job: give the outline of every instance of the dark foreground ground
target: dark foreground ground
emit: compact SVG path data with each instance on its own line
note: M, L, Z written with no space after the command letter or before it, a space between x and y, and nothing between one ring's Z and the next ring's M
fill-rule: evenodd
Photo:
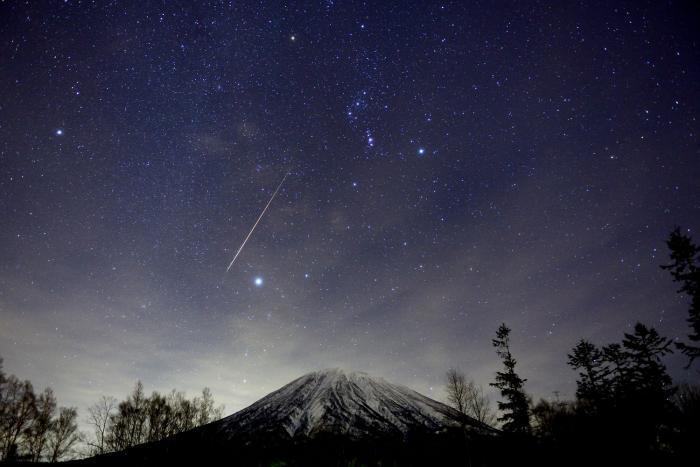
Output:
M670 466L697 465L698 458L677 454L653 452L640 453L618 446L614 449L615 443L605 447L580 445L562 446L533 441L532 439L497 436L466 438L463 433L458 431L437 435L414 435L405 440L384 441L350 442L339 437L323 436L304 441L245 440L221 444L208 439L206 433L200 433L200 438L182 437L133 448L126 451L62 464L78 467L148 466L169 465L214 466L457 466L483 467L498 466ZM36 465L40 464L16 463L11 465Z

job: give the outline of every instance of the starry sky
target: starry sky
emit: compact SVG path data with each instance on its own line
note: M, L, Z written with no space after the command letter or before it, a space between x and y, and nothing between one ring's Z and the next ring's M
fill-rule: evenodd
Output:
M665 239L677 224L700 240L700 34L698 9L685 2L397 2L321 1L312 2L54 1L0 3L0 351L6 371L55 389L61 405L76 405L82 413L103 394L123 397L139 378L147 391L177 388L192 394L207 385L230 414L305 372L331 367L362 370L443 400L443 372L456 366L486 387L500 366L490 340L503 320L512 328L512 348L528 390L534 397L573 396L576 375L566 364L566 354L581 337L602 345L619 339L639 320L676 339L686 336L687 303L660 265L668 261ZM225 269L285 174L286 180L234 265ZM676 354L666 361L676 381L698 381L698 371L684 371L685 360Z

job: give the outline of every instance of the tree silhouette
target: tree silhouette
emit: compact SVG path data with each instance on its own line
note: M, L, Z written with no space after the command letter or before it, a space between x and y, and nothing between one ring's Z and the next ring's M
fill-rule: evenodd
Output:
M603 352L594 345L588 341L581 339L568 356L568 363L574 370L580 370L577 386L576 396L579 402L585 404L594 411L599 411L602 405L609 397L609 393L610 387L606 379L608 372L604 358Z
M573 426L576 420L576 415L575 404L568 401L549 401L541 398L538 403L534 404L531 410L533 427L533 433L542 440L557 443L565 443L573 430Z
M658 447L659 431L669 412L669 399L672 394L670 378L662 361L663 357L671 352L671 340L660 336L656 330L637 322L632 333L626 333L621 343L613 343L605 346L600 350L590 342L581 339L569 355L569 365L580 373L577 383L577 403L576 410L579 416L580 436L588 439L587 444L594 443L606 449L625 450L639 454Z
M454 369L449 369L446 375L447 383L446 387L447 399L451 406L460 412L466 414L466 409L467 405L466 398L467 393L466 388L466 380L464 374L461 373Z
M648 449L656 444L659 429L669 408L669 399L673 392L671 385L672 381L662 361L663 356L672 352L670 348L672 341L659 335L656 330L637 323L632 334L626 333L622 343L623 353L625 357L624 379L617 384L618 390L618 402L620 406L622 419L629 421L629 434L634 434L635 438Z
M450 369L446 374L446 390L448 403L458 411L473 418L478 421L489 425L493 425L496 419L492 411L489 398L484 394L483 389L472 380L467 380L464 374L454 369Z
M29 453L30 460L34 462L40 461L44 453L49 435L52 428L54 415L56 408L56 399L51 389L47 388L36 400L33 420L24 435L25 440Z
M104 454L108 449L107 441L110 419L117 406L117 400L112 397L102 396L99 401L88 409L89 418L88 423L93 426L94 434L94 438L86 442L91 449L91 454L95 455Z
M697 440L700 439L700 386L687 384L680 384L671 400L673 404L674 428L675 428L671 434L671 443L676 451L685 456L690 457L697 454Z
M529 434L531 430L529 416L528 398L524 391L524 384L526 380L521 378L515 371L516 362L511 353L509 343L510 330L505 324L501 324L497 331L496 338L491 341L498 355L503 360L504 370L496 373L495 382L489 384L499 389L505 401L498 401L498 407L503 414L497 419L503 423L502 427L504 431L523 434Z
M143 390L142 382L138 381L132 392L125 401L119 403L116 413L111 415L110 426L110 430L107 439L108 444L111 450L118 451L144 442L144 430L147 415L146 410L147 402Z
M490 425L494 425L496 421L496 417L492 409L489 397L484 394L483 388L472 380L467 380L466 387L467 414L478 421Z
M12 374L6 380L2 388L2 404L0 412L0 435L2 444L0 447L0 458L7 459L11 457L10 453L20 453L19 444L22 440L22 436L30 427L34 417L35 412L36 396L33 390L32 384L28 381L21 381Z
M88 443L92 448L94 454L123 450L147 442L157 441L208 423L221 417L223 410L223 406L216 407L210 390L204 387L201 397L189 399L181 392L173 391L166 396L154 391L150 397L145 396L142 383L139 381L126 399L118 403L116 399L103 397L99 402L90 408L90 423L94 428L95 436Z
M169 434L170 428L170 424L172 420L172 408L168 405L166 397L162 396L157 392L153 392L148 401L147 408L147 422L146 442L154 441L165 438Z
M75 409L61 408L56 416L56 399L50 387L37 396L30 381L22 381L13 375L5 376L2 367L2 361L0 357L0 461L28 461L37 462L65 457L79 438L75 420L77 416Z
M676 343L677 348L689 358L688 368L700 354L700 247L693 243L691 238L681 233L678 227L670 234L667 244L671 252L672 264L660 266L670 271L674 281L682 284L678 292L686 294L690 297L691 301L688 320L692 331L687 337L695 344L685 343Z
M669 348L672 341L659 335L655 328L648 328L641 323L636 323L633 334L626 333L622 343L629 363L626 368L626 381L638 390L652 390L662 392L671 384L671 379L666 372L665 366L660 359L673 351Z
M65 457L81 439L77 424L77 409L73 408L61 407L59 411L59 416L52 425L51 433L48 440L49 456L49 460L53 463L57 462Z

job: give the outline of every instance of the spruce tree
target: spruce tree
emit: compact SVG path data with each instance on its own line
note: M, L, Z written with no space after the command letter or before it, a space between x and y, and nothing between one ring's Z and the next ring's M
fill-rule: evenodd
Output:
M682 283L678 292L686 294L690 297L691 301L688 320L691 328L691 332L688 337L692 343L676 343L677 348L689 358L688 367L700 356L700 247L692 242L691 237L681 234L680 228L676 228L671 234L667 244L671 252L672 264L661 266L662 268L670 271L674 281Z
M622 344L628 363L626 370L626 382L636 392L641 393L650 398L655 402L663 405L670 394L671 378L667 373L665 365L661 361L662 357L673 352L670 348L672 341L659 335L655 328L648 328L641 323L636 323L633 334L625 334Z
M511 353L509 345L509 338L510 330L504 323L497 330L496 338L492 342L499 357L503 360L504 370L496 373L495 382L489 384L499 389L505 401L498 401L498 408L503 414L497 419L503 423L502 427L504 431L523 434L529 434L531 430L527 395L524 391L524 384L526 380L521 378L515 371L516 362Z
M605 363L603 352L592 343L583 339L581 339L568 356L568 364L575 370L580 370L576 394L578 400L589 408L595 411L601 410L604 403L609 397L609 393L610 387L607 380L608 369Z
M637 323L632 334L626 333L622 343L622 353L625 361L622 374L622 379L616 382L618 393L616 412L620 420L625 422L628 440L641 451L657 448L660 427L666 420L669 408L669 400L673 392L671 385L672 381L661 358L672 352L670 348L672 341L659 335L656 330Z

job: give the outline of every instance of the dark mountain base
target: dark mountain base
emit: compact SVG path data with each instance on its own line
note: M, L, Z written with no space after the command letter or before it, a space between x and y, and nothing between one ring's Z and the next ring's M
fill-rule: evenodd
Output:
M77 466L87 466L108 467L125 465L136 466L168 465L247 466L417 466L456 465L486 466L495 465L489 461L495 445L491 439L471 440L468 445L460 432L448 435L410 437L405 441L350 441L337 436L318 436L312 439L285 443L273 442L260 442L222 446L202 444L188 447L181 445L159 446L156 450L145 447L71 463Z
M212 466L300 466L469 466L473 467L552 466L660 466L695 465L691 460L663 453L640 453L626 450L614 452L594 446L572 445L567 446L539 443L529 439L502 437L473 437L466 439L462 431L456 430L439 434L416 434L404 440L364 441L350 441L336 435L322 435L302 441L249 440L222 445L208 441L205 433L199 433L203 437L196 440L191 437L144 445L122 452L64 464L78 467L151 466L167 465Z

